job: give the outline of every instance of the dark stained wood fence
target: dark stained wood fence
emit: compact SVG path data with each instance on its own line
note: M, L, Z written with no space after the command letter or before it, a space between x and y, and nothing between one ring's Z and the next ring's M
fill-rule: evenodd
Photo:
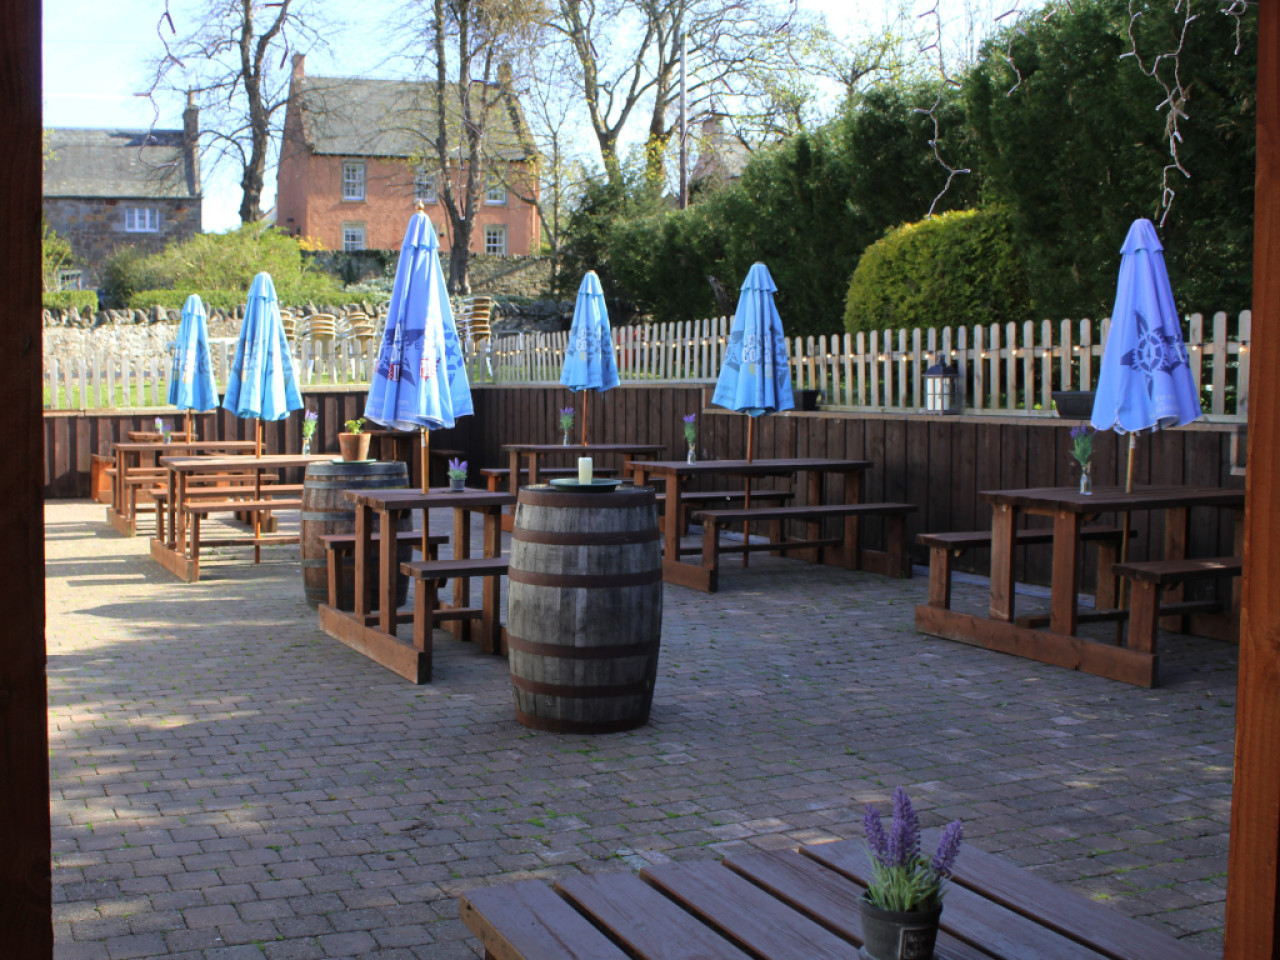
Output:
M754 448L756 458L822 456L871 460L864 482L864 500L909 501L921 509L908 520L911 540L917 532L990 528L990 508L976 496L980 490L1077 484L1078 471L1070 455L1069 422L1048 418L981 416L935 417L920 415L795 411L757 420ZM590 397L589 435L596 442L657 442L666 445L670 459L685 457L681 417L698 413L700 459L745 457L747 417L708 406L708 387L663 384L623 387ZM558 443L558 409L574 405L579 418L572 436L578 439L583 398L558 387L476 387L473 392L476 416L460 420L457 428L432 434L432 446L465 451L475 483L479 467L508 465L499 448L506 442ZM1197 425L1138 438L1134 482L1243 486L1230 472L1230 425ZM46 494L51 497L88 496L88 453L108 450L111 441L153 422L155 411L107 415L46 414ZM344 420L360 415L364 393L306 393L307 406L319 413L319 451L337 451L336 437ZM1232 552L1231 516L1198 511L1189 548L1203 556ZM1123 484L1127 439L1102 432L1095 443L1095 485ZM1161 553L1163 517L1135 514L1131 558L1140 559ZM252 424L222 412L200 416L201 437L250 439ZM270 452L300 450L299 414L265 426L266 447ZM1018 577L1029 582L1048 583L1051 551L1041 548L1020 551ZM989 559L985 550L964 557L961 568L986 573ZM869 519L864 524L870 544L880 543L881 521ZM1088 566L1085 581L1092 584L1093 568Z

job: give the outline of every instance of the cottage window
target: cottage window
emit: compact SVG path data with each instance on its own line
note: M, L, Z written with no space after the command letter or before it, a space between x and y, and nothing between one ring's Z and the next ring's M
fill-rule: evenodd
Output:
M361 161L349 161L343 163L343 201L363 201L365 197L365 164Z
M495 175L491 173L487 179L485 203L489 205L506 205L508 200L507 190L505 184Z
M81 289L82 273L79 269L67 269L58 271L58 290L77 290Z
M349 251L366 250L366 223L360 222L358 223L343 223L343 251Z
M157 208L151 207L126 207L124 212L125 216L125 232L159 232L159 212Z
M420 170L415 176L415 200L427 204L437 204L437 188L435 175Z
M486 254L500 254L505 255L507 251L507 229L505 225L491 224L485 227L484 236L484 250Z

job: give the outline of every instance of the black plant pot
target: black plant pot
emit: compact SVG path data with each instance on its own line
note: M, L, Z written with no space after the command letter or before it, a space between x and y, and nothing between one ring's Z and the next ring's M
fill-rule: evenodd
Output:
M1064 419L1087 420L1091 418L1095 394L1091 391L1058 391L1051 394L1058 416Z
M818 405L821 398L821 392L817 390L797 390L793 392L796 405L796 409L802 411L814 411L818 409Z
M863 960L928 960L932 957L942 910L942 904L931 910L899 912L880 909L864 898L859 901L864 942L862 952Z

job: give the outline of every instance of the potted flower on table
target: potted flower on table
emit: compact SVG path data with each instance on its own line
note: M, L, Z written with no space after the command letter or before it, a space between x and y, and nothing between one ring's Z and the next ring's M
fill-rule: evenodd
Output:
M1072 455L1079 465L1081 470L1080 485L1080 493L1086 495L1092 495L1091 468L1091 461L1093 452L1094 432L1089 425L1079 425L1071 429L1070 434L1073 446Z
M688 448L687 457L687 463L696 463L696 441L697 437L696 414L690 414L682 417L684 437Z
M455 492L464 491L467 477L467 462L456 458L448 460L448 467L447 474L450 481L450 491Z
M562 444L566 446L570 446L571 442L570 437L574 421L574 408L559 408L559 422L562 433Z
M345 421L346 432L339 432L338 437L343 460L349 462L361 462L368 459L368 453L371 437L362 431L365 422L364 417Z
M887 835L875 807L868 805L863 823L872 863L872 882L859 902L864 940L863 955L868 960L928 960L932 957L940 920L945 882L950 876L963 836L962 824L958 820L948 824L932 859L922 854L918 818L905 791L899 786L893 794L893 820Z
M302 446L302 455L310 455L312 442L316 433L318 421L318 415L316 411L311 410L307 410L304 414L301 424Z

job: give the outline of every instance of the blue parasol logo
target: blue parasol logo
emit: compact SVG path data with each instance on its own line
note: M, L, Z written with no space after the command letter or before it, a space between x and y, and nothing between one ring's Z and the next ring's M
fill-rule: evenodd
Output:
M1181 339L1159 329L1152 329L1141 312L1134 310L1137 341L1133 348L1122 355L1121 364L1132 368L1143 374L1149 398L1154 394L1154 373L1158 371L1170 375L1180 367L1188 365L1186 349Z

